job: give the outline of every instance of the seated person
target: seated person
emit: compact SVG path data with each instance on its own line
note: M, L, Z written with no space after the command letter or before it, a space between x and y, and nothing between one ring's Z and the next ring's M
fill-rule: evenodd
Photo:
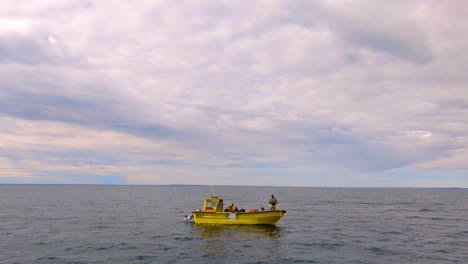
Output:
M234 206L232 203L230 204L225 208L224 212L233 212L234 210Z

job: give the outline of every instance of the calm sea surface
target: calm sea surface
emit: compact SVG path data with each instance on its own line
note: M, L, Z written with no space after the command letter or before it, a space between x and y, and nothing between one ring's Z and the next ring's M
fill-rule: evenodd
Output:
M215 186L214 191L228 203L234 203L237 207L254 208L266 207L271 193L279 199L279 208L288 211L277 227L241 227L199 226L184 222L182 217L193 209L202 208L203 196L211 196L210 186L101 186L45 185L0 185L0 263L468 263L468 190L462 189L301 188L291 187L237 187Z

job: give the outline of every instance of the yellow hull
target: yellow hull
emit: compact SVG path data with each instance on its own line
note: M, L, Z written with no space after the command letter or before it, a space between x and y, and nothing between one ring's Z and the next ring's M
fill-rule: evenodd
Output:
M192 213L194 217L194 223L199 224L231 225L274 225L283 217L286 212L285 210L278 210L274 211L252 212L239 212L235 213L223 212L200 212L196 211Z

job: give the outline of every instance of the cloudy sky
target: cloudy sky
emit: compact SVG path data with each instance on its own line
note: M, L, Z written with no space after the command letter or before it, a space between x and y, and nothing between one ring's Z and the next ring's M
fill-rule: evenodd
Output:
M468 2L463 0L433 1L356 1L350 0L298 1L282 0L248 1L129 1L1 0L0 5L0 183L159 184L267 185L290 186L468 187Z

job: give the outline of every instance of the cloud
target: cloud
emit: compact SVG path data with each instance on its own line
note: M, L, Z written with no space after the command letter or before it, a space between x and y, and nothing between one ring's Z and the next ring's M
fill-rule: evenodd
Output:
M432 3L425 1L395 1L388 3L369 1L258 1L250 3L187 1L182 5L168 1L135 1L65 2L49 1L16 3L6 0L0 4L0 163L4 169L0 179L11 182L27 177L36 182L62 182L127 183L195 183L244 184L315 185L318 181L330 186L348 185L380 186L414 184L418 181L398 177L402 171L423 175L441 170L447 174L447 185L460 185L459 175L466 171L468 116L465 65L468 40L464 2ZM433 183L443 185L443 179Z
M364 48L377 52L384 52L408 61L419 64L427 63L434 59L427 39L421 27L411 19L411 11L417 8L417 4L403 1L395 1L384 6L377 2L373 1L361 1L359 4L342 2L337 6L330 5L332 9L337 11L333 15L331 24L346 43L357 49Z

